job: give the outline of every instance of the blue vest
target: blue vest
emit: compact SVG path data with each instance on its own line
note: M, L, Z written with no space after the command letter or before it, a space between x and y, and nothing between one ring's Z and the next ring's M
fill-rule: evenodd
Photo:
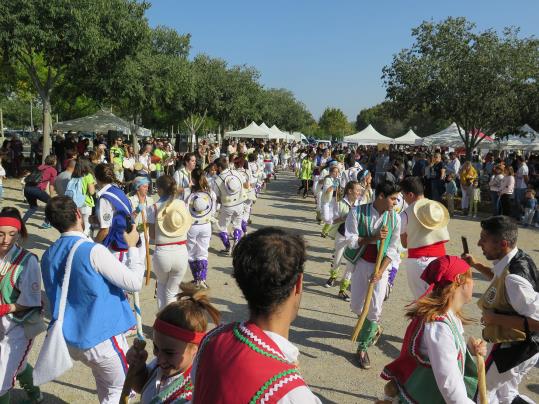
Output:
M123 290L108 281L91 266L90 255L95 243L88 241L79 246L74 256L73 261L63 327L64 336L68 344L81 349L89 349L114 336L125 332L135 325L135 319ZM80 237L76 236L63 236L47 249L42 258L41 265L42 275L46 293L50 303L52 316L51 324L57 319L62 285L67 257L72 247Z
M102 243L105 246L114 250L127 250L128 246L124 239L124 233L126 229L126 216L131 215L132 210L130 201L122 190L116 186L113 185L108 188L106 192L101 195L100 199L103 198L110 202L114 208L114 212L111 225L109 229L109 232Z

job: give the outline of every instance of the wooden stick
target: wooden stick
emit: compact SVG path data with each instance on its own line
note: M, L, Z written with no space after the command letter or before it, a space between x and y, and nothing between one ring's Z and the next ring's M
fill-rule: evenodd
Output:
M353 332L351 341L354 343L358 340L357 339L360 331L364 323L369 311L370 304L374 290L375 284L376 283L370 282L368 288L367 295L366 295L362 311ZM373 274L373 277L377 276L379 273L383 256L384 247L385 243L385 239L382 239L378 250L376 262Z
M487 388L486 383L486 379L485 364L483 356L477 353L476 358L478 377L478 395L480 404L488 404Z
M145 242L145 247L146 269L146 277L145 286L149 285L151 272L151 262L149 244L149 236L146 222L146 218L144 210L144 208L141 212L142 216L143 234L144 232Z
M126 376L121 394L119 404L129 404L129 397L132 389L133 379L136 375L134 367L129 367L129 369ZM135 339L134 342L134 346L136 350L144 350L146 345L146 341Z

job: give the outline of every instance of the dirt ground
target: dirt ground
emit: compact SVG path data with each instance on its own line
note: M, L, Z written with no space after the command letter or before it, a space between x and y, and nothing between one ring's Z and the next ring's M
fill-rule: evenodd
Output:
M304 199L296 195L297 180L289 173L278 174L278 180L271 183L254 206L251 231L267 226L276 226L296 231L304 236L308 244L308 260L306 264L303 301L299 315L293 324L289 339L300 348L300 367L303 375L311 388L324 403L355 403L370 402L382 395L384 381L378 376L383 366L399 354L406 324L403 307L412 300L403 271L399 271L394 290L385 305L382 320L384 332L377 345L370 350L372 368L367 371L359 369L356 361L355 348L349 340L356 320L349 308L349 304L336 297L338 288L327 289L323 287L328 275L333 247L333 240L320 238L320 226L314 221L314 202L312 198ZM211 241L208 282L211 288L212 300L222 312L224 321L246 319L247 310L245 302L231 275L231 258L217 254L221 247L219 239L214 235ZM76 362L74 368L58 380L43 386L45 403L88 403L97 402L94 378L88 368ZM448 254L461 254L460 235L468 236L472 254L481 258L481 253L475 244L479 235L479 221L455 218L450 221L451 240L448 245ZM59 235L54 229L44 230L37 228L44 218L42 209L29 222L30 237L25 246L39 256ZM151 336L151 327L157 308L154 297L154 279L150 285L143 288L140 294L145 335ZM539 264L539 232L535 229L520 229L519 246L530 254ZM19 182L7 179L4 183L5 198L3 206L16 206L24 212L27 207L23 200ZM539 370L535 368L521 382L521 392L539 402ZM479 274L475 274L474 298L479 298L487 286L487 282L481 279ZM31 352L30 363L34 363L43 341L42 335L37 338ZM480 336L480 328L477 322L465 327L467 335ZM467 307L467 313L478 320L481 314L474 302ZM18 385L11 401L16 403L24 397Z

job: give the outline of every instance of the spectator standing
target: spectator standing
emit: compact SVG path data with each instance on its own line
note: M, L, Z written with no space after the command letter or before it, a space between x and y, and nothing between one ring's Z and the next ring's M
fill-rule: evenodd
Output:
M455 174L450 172L447 176L445 187L445 193L448 211L449 211L450 217L454 217L454 199L458 191L457 186L455 180Z
M473 185L473 181L478 178L477 172L470 161L466 161L462 166L459 174L460 178L460 184L462 193L461 208L464 214L469 209L470 203L470 192Z
M13 175L17 178L21 176L22 172L21 168L22 164L23 156L23 145L20 139L19 135L14 135L12 139L10 149L11 153L11 157L13 165Z
M536 210L538 205L536 197L536 191L533 189L528 189L526 192L524 201L523 202L524 215L522 221L525 227L533 224L533 218L534 220Z
M430 179L431 187L431 199L441 202L441 196L444 191L444 181L446 173L446 170L442 161L441 154L436 152L433 157L431 169L431 175Z
M499 215L501 211L500 200L500 193L504 176L503 171L501 166L498 165L493 168L493 173L490 179L489 183L489 187L491 199L492 207L492 213L494 216Z
M528 185L529 179L529 170L527 165L523 156L517 156L517 168L515 176L515 184L514 197L516 208L515 212L515 216L519 218L522 216L523 211L522 206L525 196Z
M457 155L455 152L451 152L450 154L449 152L449 161L446 166L446 170L447 174L452 174L456 177L459 173L461 165L460 160L459 160Z
M72 176L75 166L78 161L71 159L68 163L65 170L58 174L54 183L56 194L60 196L64 196L66 189L68 183Z
M501 207L502 215L511 216L512 210L512 202L515 184L514 169L509 165L505 167L504 177L502 181L500 192L500 203Z

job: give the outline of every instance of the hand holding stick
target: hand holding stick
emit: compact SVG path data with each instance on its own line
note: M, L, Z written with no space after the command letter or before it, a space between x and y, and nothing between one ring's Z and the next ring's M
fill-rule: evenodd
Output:
M486 372L485 367L484 356L486 353L486 342L479 339L470 338L470 342L469 345L472 345L472 352L476 357L476 361L478 377L478 383L477 387L478 391L479 404L488 404L488 399L486 383Z
M128 371L125 379L124 384L120 398L120 404L128 404L130 394L132 389L133 381L136 376L138 371L137 366L133 366L131 365ZM144 351L146 344L144 340L135 339L133 347L136 351Z
M149 236L147 226L145 213L144 208L141 212L142 218L143 231L145 240L145 244L146 272L146 279L145 283L146 287L148 285L150 281L151 267L151 262L149 246Z

